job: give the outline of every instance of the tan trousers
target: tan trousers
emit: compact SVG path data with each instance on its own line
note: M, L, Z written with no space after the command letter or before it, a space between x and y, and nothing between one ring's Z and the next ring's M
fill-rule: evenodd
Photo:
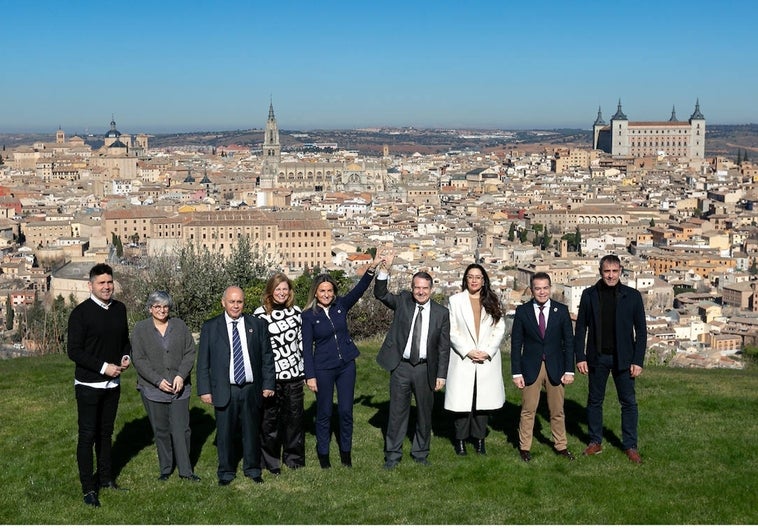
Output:
M550 425L555 449L559 451L567 448L567 440L565 426L564 407L563 409L565 391L564 386L560 384L556 386L552 385L547 375L544 360L541 364L539 375L534 383L522 389L522 406L519 427L519 438L520 450L530 450L532 444L535 415L539 402L542 386L546 391L548 407L550 414Z

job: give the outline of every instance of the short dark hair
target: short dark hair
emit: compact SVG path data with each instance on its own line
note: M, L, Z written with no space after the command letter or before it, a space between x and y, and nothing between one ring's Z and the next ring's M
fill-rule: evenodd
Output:
M421 278L419 279L427 280L430 284L430 286L433 285L433 279L429 273L425 271L419 271L414 274L412 278L411 285L412 287L416 278Z
M543 279L548 281L548 284L551 285L551 279L548 273L547 273L543 271L541 272L537 272L532 275L530 279L530 288L533 287L533 284L535 280Z
M92 267L89 273L89 279L92 283L96 277L101 275L106 274L113 276L113 271L111 267L107 264L103 263L99 263Z
M599 269L601 270L607 262L621 266L621 261L618 256L613 254L609 254L601 258L599 264Z

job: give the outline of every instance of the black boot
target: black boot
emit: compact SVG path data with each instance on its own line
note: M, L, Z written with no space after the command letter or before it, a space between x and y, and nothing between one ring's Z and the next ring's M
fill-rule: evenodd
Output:
M486 455L485 439L477 439L475 443L475 445L476 453L480 455Z
M322 469L326 469L331 468L329 454L317 454L320 465Z
M467 455L466 445L465 444L465 440L461 439L456 439L455 442L455 453L460 456L464 456Z
M345 452L340 450L340 454L341 464L345 466L346 467L352 467L351 452L349 451Z

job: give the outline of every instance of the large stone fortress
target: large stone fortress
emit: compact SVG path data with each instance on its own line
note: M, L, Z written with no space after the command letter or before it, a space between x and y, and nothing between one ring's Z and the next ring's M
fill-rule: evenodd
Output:
M681 158L698 159L704 158L706 125L705 118L700 110L698 99L695 109L688 121L679 121L673 108L669 121L630 121L623 112L620 99L617 110L608 124L604 121L600 109L593 125L593 148L601 150L614 156L637 157L664 155Z
M334 157L309 160L291 158L283 159L277 123L272 102L269 109L262 149L262 164L260 180L260 188L265 189L281 188L306 192L336 192L341 191L368 192L384 191L387 177L387 168L383 161L371 161L354 157Z

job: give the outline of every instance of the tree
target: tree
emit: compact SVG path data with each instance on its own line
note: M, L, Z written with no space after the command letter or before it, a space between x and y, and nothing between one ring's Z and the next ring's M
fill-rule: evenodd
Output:
M5 319L5 328L9 331L13 329L14 324L15 314L12 302L10 295L6 296Z
M548 232L547 226L545 226L543 231L542 240L542 244L541 246L542 250L546 250L549 246L551 242L551 238Z
M525 243L527 240L527 231L525 230L521 230L519 233L519 239L521 243Z
M653 218L651 218L649 223L649 227L655 227L655 222Z
M512 243L515 239L516 223L512 222L510 225L507 239Z
M581 235L579 227L577 227L575 231L575 243L576 251L579 256L582 256L581 239Z
M758 264L755 257L753 257L751 264L749 268L749 273L752 275L758 275Z
M749 162L748 153L746 148L744 151L743 161L745 162Z
M738 147L738 151L736 163L737 166L740 166L742 162L741 153L742 153L740 149Z
M252 246L248 235L241 235L238 239L236 244L232 249L230 256L226 261L225 268L229 278L228 280L230 285L237 285L244 288L251 284L255 279L265 279L274 268L274 263L266 259L265 255L261 253L258 245Z
M114 233L112 233L112 245L115 247L118 258L123 256L123 245L119 236Z

